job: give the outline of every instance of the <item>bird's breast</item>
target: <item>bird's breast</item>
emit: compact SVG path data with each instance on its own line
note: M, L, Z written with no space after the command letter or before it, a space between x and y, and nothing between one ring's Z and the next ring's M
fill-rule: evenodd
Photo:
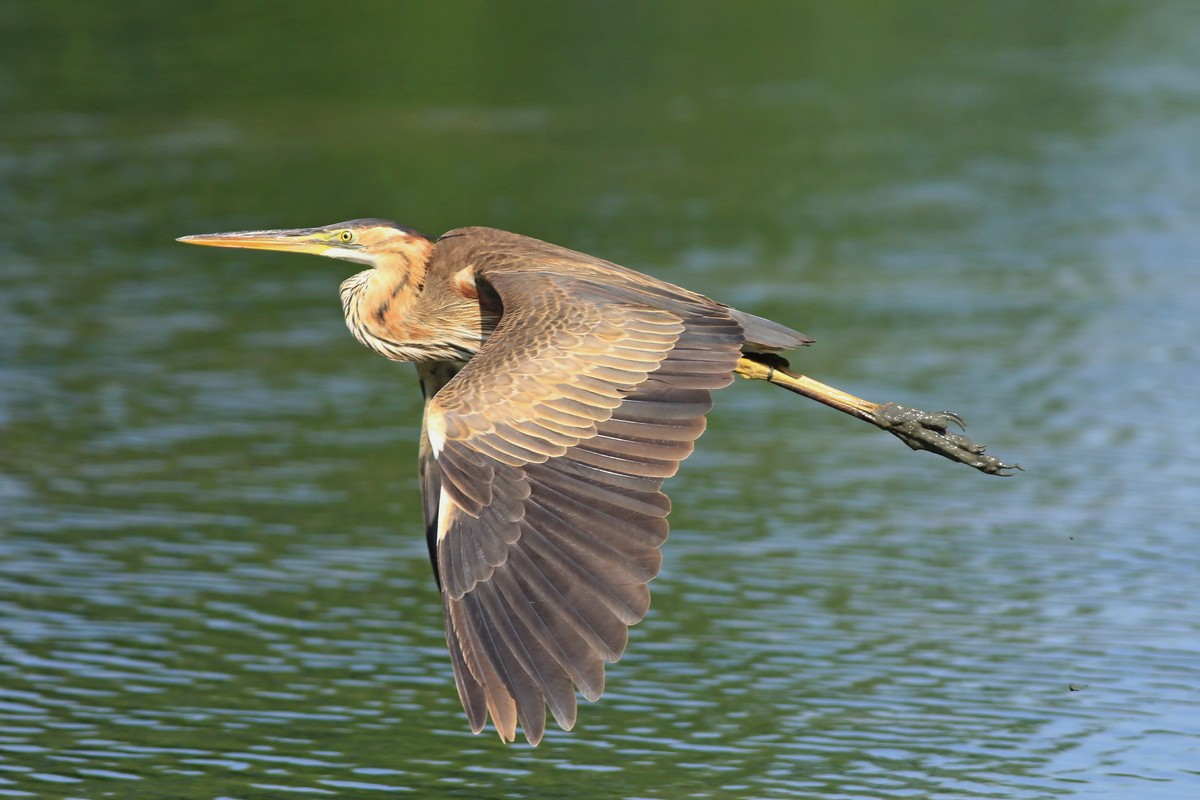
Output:
M447 361L465 362L475 355L493 331L499 316L483 306L472 272L463 269L444 283L428 285L419 290L413 283L381 280L378 271L359 274L342 284L341 293L347 327L358 341L373 351L391 360L411 362Z

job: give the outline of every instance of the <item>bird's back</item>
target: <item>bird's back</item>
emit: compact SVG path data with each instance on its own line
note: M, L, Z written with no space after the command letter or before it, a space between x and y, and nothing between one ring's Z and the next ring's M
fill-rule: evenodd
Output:
M751 352L776 352L790 350L812 343L813 339L784 325L733 308L700 294L657 278L594 256L549 243L535 238L493 228L474 226L450 230L437 239L429 267L428 278L448 286L461 281L465 269L482 275L495 271L520 271L568 276L574 280L577 291L585 291L588 283L594 283L603 302L611 302L615 299L680 313L685 317L699 308L723 309L742 326L745 334L744 350Z

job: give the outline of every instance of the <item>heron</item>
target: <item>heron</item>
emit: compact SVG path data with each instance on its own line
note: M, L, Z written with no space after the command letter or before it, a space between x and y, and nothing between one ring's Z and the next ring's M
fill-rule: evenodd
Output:
M574 728L578 694L594 702L605 689L605 664L617 661L627 647L628 629L649 611L649 583L659 572L670 502L661 487L693 450L712 405L711 393L741 377L777 385L882 428L916 449L931 451L989 474L1007 475L1020 466L1003 463L952 427L963 427L958 415L866 401L791 370L783 354L813 342L803 333L629 268L530 237L487 227L463 227L432 238L390 220L369 218L310 228L245 231L184 236L177 241L198 245L315 254L367 267L339 285L344 319L355 340L389 360L414 363L425 400L418 469L427 544L443 606L446 636L458 694L472 732L479 733L490 719L503 741L515 741L518 724L531 746L542 741L547 711L564 731Z

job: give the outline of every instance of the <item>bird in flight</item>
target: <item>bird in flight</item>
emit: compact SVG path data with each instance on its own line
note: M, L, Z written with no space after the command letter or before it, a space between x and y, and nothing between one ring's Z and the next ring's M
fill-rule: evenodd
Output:
M813 341L797 331L605 260L514 233L483 227L465 227L433 239L386 219L360 219L314 228L202 234L178 239L190 244L316 254L366 266L339 286L346 323L356 340L389 360L414 362L425 401L418 470L427 542L443 604L447 641L459 695L473 733L481 732L489 716L502 739L514 741L518 723L532 746L544 737L547 706L559 726L571 730L576 720L576 690L593 702L604 690L604 663L617 661L627 644L627 630L649 610L649 583L659 571L670 503L662 488L704 429L712 391L732 383L735 375L767 381L874 424L916 449L928 450L994 475L1014 469L948 426L962 424L956 415L869 402L791 371L781 354Z

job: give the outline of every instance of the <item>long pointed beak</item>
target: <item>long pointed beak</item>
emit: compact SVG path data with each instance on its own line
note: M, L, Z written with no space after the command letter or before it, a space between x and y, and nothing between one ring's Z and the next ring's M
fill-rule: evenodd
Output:
M190 244L231 248L272 250L307 253L321 255L334 246L326 239L327 233L315 228L302 229L247 231L192 235L179 237L176 241Z

